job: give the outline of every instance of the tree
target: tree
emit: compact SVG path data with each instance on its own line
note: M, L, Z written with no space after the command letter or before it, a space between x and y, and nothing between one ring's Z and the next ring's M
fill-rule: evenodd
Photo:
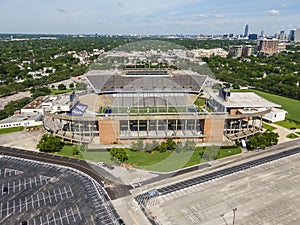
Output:
M167 150L167 146L166 142L162 142L159 147L159 152L162 153L166 152Z
M260 148L265 149L263 148L269 147L278 143L278 139L279 135L277 133L271 132L267 132L265 133L257 133L251 138L246 142L248 151L249 150L252 150Z
M172 138L168 138L166 142L166 146L167 150L172 151L174 151L176 147L176 142L174 142Z
M37 147L41 152L53 152L60 151L62 149L63 145L63 143L60 138L51 134L44 134L38 144Z
M73 89L74 88L74 84L72 83L70 83L69 86L70 89Z
M66 90L66 86L63 84L59 84L58 86L58 90Z
M124 162L128 159L128 156L126 152L126 149L120 148L112 148L109 150L111 157L112 155L112 158L119 161Z

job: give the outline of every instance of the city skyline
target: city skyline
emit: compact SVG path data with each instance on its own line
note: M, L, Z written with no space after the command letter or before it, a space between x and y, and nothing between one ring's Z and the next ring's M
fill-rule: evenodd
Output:
M268 0L264 1L254 0L250 2L243 2L235 0L225 1L217 0L212 3L207 0L185 0L187 1L175 0L162 2L158 0L153 0L150 5L149 1L139 0L126 1L124 0L102 1L91 0L84 2L77 0L68 0L60 1L56 0L43 2L35 0L29 0L25 1L17 0L0 0L0 29L1 33L72 33L76 34L83 33L116 34L219 34L226 33L243 34L245 25L249 23L249 34L254 33L260 33L263 29L266 34L273 34L285 30L287 34L292 29L300 28L300 2L295 0Z

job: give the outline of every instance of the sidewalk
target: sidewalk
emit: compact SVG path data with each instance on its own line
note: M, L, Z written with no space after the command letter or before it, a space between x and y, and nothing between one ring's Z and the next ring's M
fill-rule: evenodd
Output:
M289 141L293 140L292 139L285 137L289 134L297 132L300 132L300 129L292 130L291 130L287 128L285 128L276 124L272 123L273 124L269 124L277 129L276 130L272 131L279 134L279 142L278 142L279 144L282 143Z

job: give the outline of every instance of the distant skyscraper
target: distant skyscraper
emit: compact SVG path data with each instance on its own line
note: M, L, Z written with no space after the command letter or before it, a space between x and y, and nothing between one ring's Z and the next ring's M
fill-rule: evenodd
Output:
M285 32L284 31L280 31L279 40L284 40L285 38L284 34Z
M256 34L249 34L249 37L248 35L249 40L257 40L258 39L258 35Z
M294 29L290 31L289 37L289 41L294 41L295 39L295 31L297 30Z
M264 35L264 31L261 31L260 37L263 37Z
M294 41L296 42L300 42L300 28L298 28L297 30L296 28L295 35Z
M244 37L247 37L249 32L249 28L248 23L245 27Z

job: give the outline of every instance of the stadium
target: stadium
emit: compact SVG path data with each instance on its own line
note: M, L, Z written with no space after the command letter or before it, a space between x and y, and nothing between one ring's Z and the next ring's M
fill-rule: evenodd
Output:
M168 138L178 141L192 140L198 143L220 143L228 141L233 141L248 137L261 130L262 124L262 117L273 108L279 106L266 100L256 99L258 96L249 95L249 100L236 105L233 101L240 100L236 93L227 92L222 89L218 93L212 88L217 82L209 73L206 65L189 54L189 51L168 46L166 51L160 42L158 48L157 42L154 49L153 45L148 48L143 45L143 51L137 49L129 45L126 50L120 49L107 53L93 65L84 76L89 88L83 93L76 93L59 100L70 106L68 111L60 110L64 106L56 106L56 110L51 109L45 112L44 123L46 129L67 141L83 143L91 143L105 145L117 143L129 144L140 139L144 141L162 141ZM202 105L196 104L199 98L205 101ZM250 104L254 100L257 104Z

